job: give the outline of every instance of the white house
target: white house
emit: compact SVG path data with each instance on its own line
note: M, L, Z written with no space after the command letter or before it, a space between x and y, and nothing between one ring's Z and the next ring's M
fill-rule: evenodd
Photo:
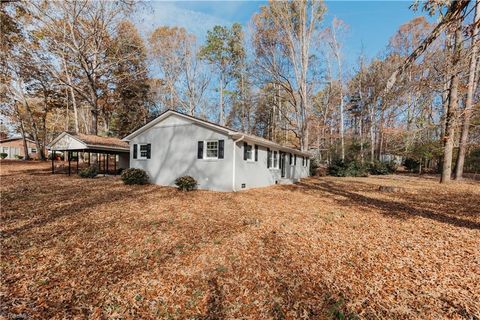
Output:
M236 191L244 189L266 186L279 183L291 183L309 175L309 153L299 151L253 135L246 134L191 116L174 111L168 110L152 121L122 139L130 144L130 167L144 169L148 174L153 184L172 186L176 178L186 175L192 176L197 180L199 188L220 191Z

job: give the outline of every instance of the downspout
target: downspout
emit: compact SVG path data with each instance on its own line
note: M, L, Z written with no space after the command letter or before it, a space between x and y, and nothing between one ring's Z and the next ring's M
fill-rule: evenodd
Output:
M233 158L232 183L232 188L233 192L236 192L235 184L235 180L236 176L235 177L236 167L236 146L237 142L239 142L243 140L245 136L243 134L239 139L235 140L234 139L233 148Z

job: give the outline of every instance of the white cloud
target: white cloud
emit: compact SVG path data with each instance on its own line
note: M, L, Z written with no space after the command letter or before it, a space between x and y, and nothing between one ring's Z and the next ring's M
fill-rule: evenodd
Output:
M147 3L147 7L140 11L135 15L134 20L138 28L143 35L148 36L157 26L177 26L184 27L188 32L194 34L201 42L206 37L207 31L211 29L216 25L228 25L232 24L232 21L220 18L217 16L176 6L175 3L169 2L158 1L156 2Z

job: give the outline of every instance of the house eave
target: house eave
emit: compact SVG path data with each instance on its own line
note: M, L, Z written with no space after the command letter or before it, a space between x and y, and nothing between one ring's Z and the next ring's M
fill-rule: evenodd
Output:
M312 157L311 153L300 151L300 150L284 146L281 145L272 141L267 141L263 139L257 137L236 132L236 133L231 134L232 139L237 139L243 136L244 136L244 140L250 142L267 147L271 147L279 150L307 157Z

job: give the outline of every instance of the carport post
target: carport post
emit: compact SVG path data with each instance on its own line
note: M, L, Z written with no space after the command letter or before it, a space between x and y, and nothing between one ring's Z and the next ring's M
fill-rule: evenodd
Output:
M116 164L116 160L117 156L118 155L114 154L114 173L115 177L117 175Z
M88 152L88 165L90 168L90 162L91 152Z
M106 154L106 173L108 174L109 165L109 161L110 155L108 154Z
M107 169L106 162L106 154L103 154L104 158L104 176L106 176L106 167Z
M79 153L77 150L77 157L76 161L77 159L76 166L76 172L78 175L79 167Z
M68 162L68 174L70 177L71 173L71 151L69 151L67 152Z

